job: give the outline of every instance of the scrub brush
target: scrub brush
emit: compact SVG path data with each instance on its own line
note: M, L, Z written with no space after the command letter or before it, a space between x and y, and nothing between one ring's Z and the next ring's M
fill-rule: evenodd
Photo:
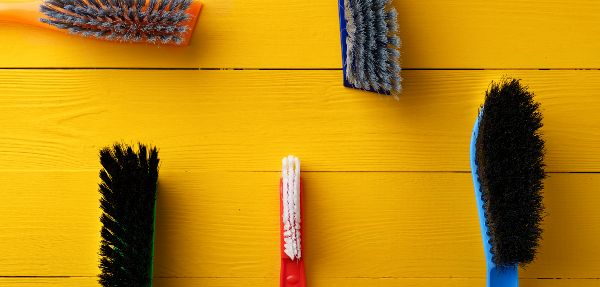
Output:
M306 287L305 279L304 264L302 254L301 242L302 234L302 208L301 204L302 200L302 188L300 174L300 162L298 158L290 155L282 159L282 175L280 181L280 211L281 219L280 223L281 237L281 262L280 287Z
M136 151L130 146L115 144L114 146L103 148L100 152L100 160L103 168L100 172L101 183L99 185L99 191L101 195L100 205L103 212L100 219L103 225L101 230L100 267L99 283L104 287L125 286L139 286L148 287L152 285L154 248L154 237L157 189L158 169L159 161L156 147L148 148L140 143Z
M392 0L338 0L342 57L342 65L344 81L344 86L385 94L397 94L401 92L400 59L400 52L401 42L398 34L397 11L392 5Z
M104 40L124 42L142 42L156 44L188 45L195 27L202 4L196 0L37 0L32 2L16 3L0 3L0 20L5 20L59 30L86 37L90 37Z
M485 101L479 112L473 131L470 148L470 160L487 266L487 287L509 287L518 286L518 264L524 265L533 262L542 234L541 224L544 210L542 199L543 180L545 176L543 159L544 155L544 143L539 130L542 126L542 116L539 103L534 101L534 95L516 79L504 79L499 83L492 82L490 89L486 92Z

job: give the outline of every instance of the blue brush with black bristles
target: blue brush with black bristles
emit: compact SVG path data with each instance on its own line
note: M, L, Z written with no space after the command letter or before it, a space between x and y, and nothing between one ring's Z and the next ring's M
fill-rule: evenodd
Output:
M533 261L541 238L542 230L541 224L544 210L542 201L543 180L545 176L543 159L544 155L544 142L541 136L542 116L539 103L535 102L532 93L516 79L505 79L498 83L493 83L487 92L474 126L470 147L470 161L487 269L487 287L515 287L519 285L518 266L527 264Z
M392 5L392 0L339 0L338 4L339 12L341 45L342 49L342 65L344 81L344 86L388 95L392 94L396 95L401 92L401 81L400 52L401 42L398 34L397 11Z

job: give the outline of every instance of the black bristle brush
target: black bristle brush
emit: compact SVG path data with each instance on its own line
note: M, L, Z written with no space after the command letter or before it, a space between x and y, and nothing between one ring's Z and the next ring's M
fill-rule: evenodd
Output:
M401 92L400 59L400 53L401 41L398 33L397 12L393 5L391 0L338 0L341 44L342 50L342 67L345 86L384 94L392 94L396 95Z
M33 2L13 3L0 3L0 20L4 20L43 27L67 32L81 36L111 41L128 42L142 42L154 44L187 45L190 41L202 4L196 0L34 0Z
M534 94L521 84L519 80L506 78L498 83L493 82L485 95L485 100L480 109L471 140L471 166L487 265L487 287L511 287L518 286L518 266L530 263L534 260L542 233L541 224L544 212L542 191L545 175L544 166L544 142L540 130L542 126L542 116L539 103L534 100Z
M131 145L116 144L111 147L106 147L100 150L100 159L101 165L99 191L101 195L100 206L103 212L100 219L103 226L101 227L100 268L99 282L103 287L131 286L152 287L154 240L158 172L158 150L154 147L148 148L140 143L135 151Z

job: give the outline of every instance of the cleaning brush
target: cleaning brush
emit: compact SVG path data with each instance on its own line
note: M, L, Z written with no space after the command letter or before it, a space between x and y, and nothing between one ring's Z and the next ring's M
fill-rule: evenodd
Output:
M539 103L534 101L534 95L516 79L504 79L499 83L492 82L490 89L486 92L484 104L480 109L474 128L471 141L470 152L471 167L487 266L487 287L509 287L518 286L518 266L533 262L542 232L541 224L544 210L542 199L543 180L545 176L543 159L544 155L544 142L541 136L542 116Z
M398 34L397 11L392 5L392 0L338 0L342 54L342 67L345 86L385 94L397 94L401 92L400 60L400 50L401 42Z
M301 204L302 200L302 188L300 174L300 162L298 158L290 155L282 159L282 175L280 181L280 211L281 219L280 223L281 235L281 266L280 287L306 287L305 279L304 264L302 254L302 247L301 243L302 233L302 208Z
M194 0L39 0L34 2L20 3L6 3L0 4L0 20L6 20L66 31L72 34L106 40L124 42L143 42L155 44L188 45L190 41L202 4Z
M103 212L100 219L103 225L101 229L100 268L99 283L104 287L128 286L139 286L148 287L152 286L154 245L154 237L156 206L158 170L159 159L157 149L153 147L149 149L140 143L136 152L131 146L116 144L114 146L103 148L100 152L100 160L103 168L100 172L100 178L99 191L101 195L100 206Z

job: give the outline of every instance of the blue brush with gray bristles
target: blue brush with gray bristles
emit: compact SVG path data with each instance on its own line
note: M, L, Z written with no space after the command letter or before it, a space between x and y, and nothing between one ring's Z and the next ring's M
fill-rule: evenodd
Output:
M339 0L338 4L340 24L340 32L342 52L342 65L344 81L344 86L390 95L400 93L402 79L400 75L400 52L401 42L398 34L397 11L392 5L392 0Z

